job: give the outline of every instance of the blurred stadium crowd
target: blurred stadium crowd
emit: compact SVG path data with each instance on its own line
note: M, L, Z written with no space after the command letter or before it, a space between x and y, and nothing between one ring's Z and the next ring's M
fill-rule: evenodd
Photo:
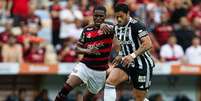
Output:
M94 6L99 4L106 5L108 13L106 21L115 23L114 18L114 13L113 8L116 3L125 2L129 4L131 16L142 20L146 24L153 42L154 46L151 52L155 58L155 60L159 62L178 61L182 60L182 62L192 64L201 64L201 49L200 45L201 29L201 5L200 0L129 0L57 0L5 0L0 2L1 31L0 40L1 62L20 62L41 63L54 64L60 62L74 62L78 61L82 58L79 54L75 54L74 47L84 27L93 21L92 16Z
M0 0L0 62L24 62L35 63L56 64L60 62L78 62L83 56L75 53L75 45L81 34L83 28L93 22L93 8L98 4L104 5L107 9L107 21L114 23L114 13L113 8L116 3L128 3L130 10L130 15L139 19L146 24L153 42L154 47L152 48L151 52L156 62L167 62L176 61L185 64L201 64L201 46L200 42L201 34L201 0ZM112 51L111 56L116 56ZM116 48L115 43L112 47ZM174 100L177 101L185 101L183 100ZM152 100L155 101L162 101L160 100ZM157 97L161 95L154 95ZM43 100L36 100L39 101L45 101ZM128 100L120 100L124 101Z

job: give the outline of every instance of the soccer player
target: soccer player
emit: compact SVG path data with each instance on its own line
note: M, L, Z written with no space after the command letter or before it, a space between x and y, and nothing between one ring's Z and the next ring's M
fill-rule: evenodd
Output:
M128 6L125 4L117 4L117 6L115 6L115 18L117 22L117 26L115 26L115 36L119 41L121 49L119 52L118 56L116 56L112 64L116 66L113 68L108 77L106 81L106 83L104 93L104 101L115 101L116 97L116 93L115 88L116 86L124 81L129 80L131 80L133 84L133 95L135 99L135 101L149 101L146 98L147 93L149 88L151 84L152 73L152 69L154 66L154 62L148 50L152 48L152 43L149 36L144 24L143 24L139 21L136 19L130 17L129 14Z
M106 15L106 8L103 6L96 6L94 10L93 18L94 24L92 25L87 26L83 31L79 42L77 48L77 52L82 53L84 54L84 58L77 65L73 70L66 82L64 83L64 87L61 89L56 98L55 101L64 101L69 92L74 88L79 85L83 83L87 84L87 92L84 96L83 100L86 101L91 101L94 95L98 93L103 87L105 85L106 77L106 71L108 68L108 63L109 55L111 51L114 32L105 33L100 29L102 25L104 22Z

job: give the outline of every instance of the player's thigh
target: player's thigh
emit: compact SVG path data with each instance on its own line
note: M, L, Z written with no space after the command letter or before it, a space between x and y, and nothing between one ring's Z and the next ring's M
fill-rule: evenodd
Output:
M81 84L82 83L83 83L81 79L77 76L73 75L69 75L69 77L66 81L66 83L70 85L71 87L75 87Z
M119 68L113 68L108 77L106 81L107 84L115 85L115 86L119 84L124 81L128 80L128 74L126 72Z
M93 101L93 99L95 95L96 94L91 93L88 89L84 94L83 99L83 101Z
M79 63L72 69L74 70L70 73L69 77L66 82L67 83L73 87L77 86L86 81L87 81L87 78L85 66L83 63Z

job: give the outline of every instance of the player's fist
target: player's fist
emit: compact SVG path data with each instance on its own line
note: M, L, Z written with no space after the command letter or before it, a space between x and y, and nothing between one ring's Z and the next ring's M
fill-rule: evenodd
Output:
M122 58L123 62L123 64L126 68L127 67L132 63L133 59L133 58L130 54Z

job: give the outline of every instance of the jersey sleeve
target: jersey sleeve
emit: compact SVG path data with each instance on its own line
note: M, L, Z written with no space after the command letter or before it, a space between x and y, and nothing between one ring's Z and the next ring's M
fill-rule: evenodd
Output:
M134 24L135 33L136 33L139 38L140 38L144 37L148 35L148 32L144 24L138 21L138 22Z
M84 47L85 41L85 37L84 30L81 34L80 39L78 41L78 45L82 47Z

